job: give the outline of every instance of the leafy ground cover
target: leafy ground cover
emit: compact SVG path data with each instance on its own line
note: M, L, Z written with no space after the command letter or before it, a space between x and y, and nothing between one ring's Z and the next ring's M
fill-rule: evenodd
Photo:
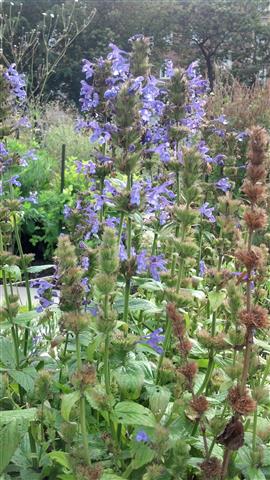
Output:
M51 182L48 151L36 146L37 153L29 152L11 136L20 125L27 126L25 82L12 65L1 73L1 133L0 154L3 191L0 214L0 262L4 296L1 308L0 364L1 368L1 445L0 466L1 480L75 479L188 480L206 479L258 480L270 478L270 458L268 309L269 305L267 207L268 133L259 125L242 132L232 129L225 115L207 117L208 85L199 73L195 62L185 71L174 67L171 61L166 62L166 79L160 81L151 75L150 40L139 34L130 40L130 53L110 44L108 56L92 62L84 59L81 95L82 116L75 126L83 138L90 137L91 151L89 158L82 152L69 160L70 172L67 189L54 201L46 186ZM20 228L36 209L41 216L44 194L48 200L50 213L59 220L63 210L62 230L51 265L32 265L34 256L23 251ZM15 283L22 278L25 283L28 305L20 305ZM31 174L35 168L41 183L37 195L30 194ZM45 237L58 235L48 224ZM37 294L31 295L30 285L37 289Z

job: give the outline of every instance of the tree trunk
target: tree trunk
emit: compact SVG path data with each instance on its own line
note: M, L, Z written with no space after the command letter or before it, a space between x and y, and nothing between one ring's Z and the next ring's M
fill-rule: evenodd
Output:
M213 65L212 58L209 54L208 56L205 56L206 63L207 69L207 73L209 82L210 90L212 93L214 86L214 69Z

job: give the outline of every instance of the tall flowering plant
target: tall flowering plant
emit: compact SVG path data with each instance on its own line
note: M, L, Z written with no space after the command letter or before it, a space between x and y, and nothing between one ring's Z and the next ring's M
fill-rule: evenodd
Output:
M77 161L77 170L87 188L65 207L66 231L59 239L55 255L55 274L50 278L36 281L41 326L49 325L50 352L40 363L31 405L40 405L32 455L35 461L33 468L44 476L57 473L62 478L97 479L124 478L149 480L204 479L251 478L257 468L266 471L267 465L261 432L260 419L267 406L265 386L269 370L265 333L268 326L267 303L264 287L267 264L266 246L260 245L266 224L265 205L266 195L267 133L256 126L249 133L249 149L246 176L240 197L228 172L224 154L210 147L211 134L223 139L224 117L208 120L205 112L208 88L195 62L186 70L174 67L171 61L166 61L166 79L160 80L152 74L150 59L151 41L141 35L130 38L130 51L126 52L110 43L107 58L83 61L84 80L81 85L81 116L76 126L88 135L92 147L91 158Z

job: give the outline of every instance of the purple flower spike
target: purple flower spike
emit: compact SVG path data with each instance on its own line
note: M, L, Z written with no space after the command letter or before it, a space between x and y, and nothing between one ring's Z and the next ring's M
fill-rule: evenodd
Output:
M160 327L154 331L147 335L143 336L141 341L139 343L148 345L152 348L159 354L163 354L163 349L159 344L164 342L165 336L160 334L163 332L163 328Z
M221 190L225 193L231 189L231 185L227 177L221 179L215 184L217 189Z
M136 206L138 207L140 206L140 202L141 184L140 186L139 182L135 182L132 187L130 194L130 202L132 206Z
M209 207L209 203L207 202L205 202L200 208L199 210L202 216L206 218L212 223L216 222L216 219L212 212L214 211L214 207Z
M206 272L206 266L204 261L202 260L200 260L199 265L199 273L200 277L204 277L204 276Z

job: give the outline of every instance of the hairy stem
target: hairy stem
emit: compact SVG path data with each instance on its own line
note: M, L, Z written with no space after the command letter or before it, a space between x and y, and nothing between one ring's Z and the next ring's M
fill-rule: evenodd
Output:
M83 393L84 392L81 392L80 403L79 405L80 409L80 425L82 437L84 453L84 458L87 465L91 464L90 457L88 439L88 433L86 423L86 412L85 397ZM81 354L81 350L79 338L79 334L77 332L76 337L76 348L77 362L77 366L78 370L80 370L82 366Z

